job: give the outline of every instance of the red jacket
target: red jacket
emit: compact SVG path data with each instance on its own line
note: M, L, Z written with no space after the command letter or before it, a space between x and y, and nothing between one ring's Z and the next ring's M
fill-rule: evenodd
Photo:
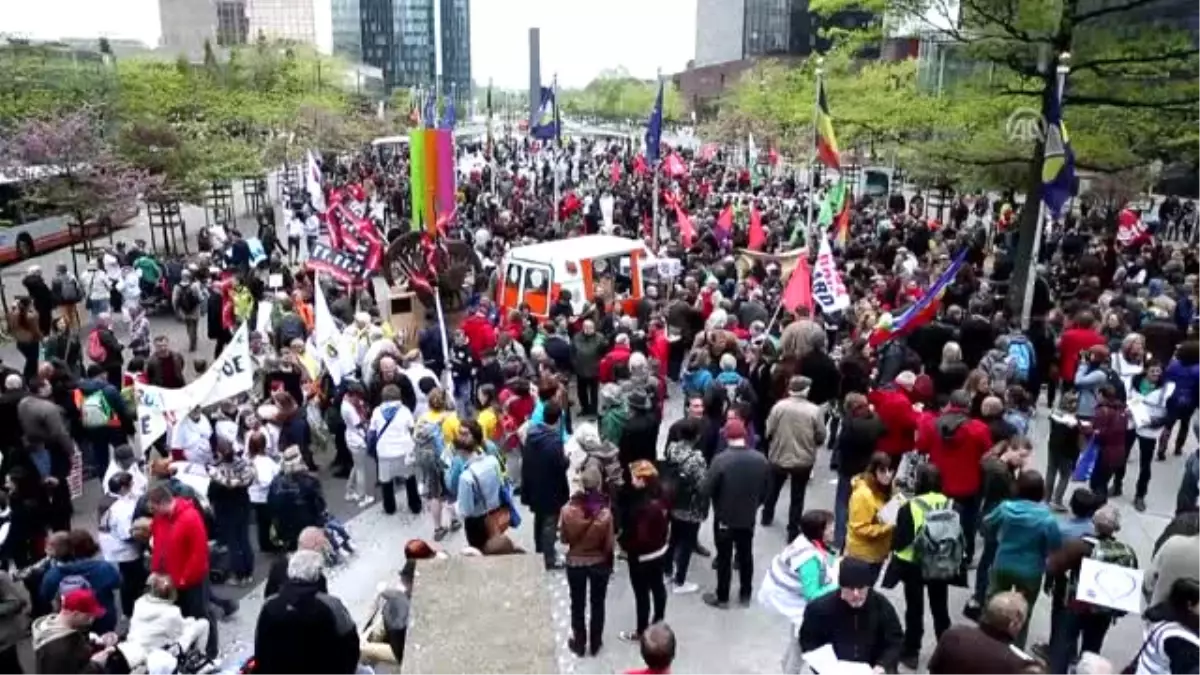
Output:
M1060 359L1059 369L1060 379L1073 384L1081 352L1093 346L1105 344L1105 340L1101 334L1092 329L1076 328L1068 328L1061 336L1059 345Z
M150 571L167 574L177 589L193 588L202 582L209 574L209 556L207 532L202 516L188 499L176 498L170 515L154 515L151 526L153 545Z
M982 474L981 463L983 457L992 445L990 431L985 423L970 417L968 411L948 406L942 413L930 422L926 422L918 434L918 451L928 454L931 463L938 468L942 476L943 494L957 500L969 499L980 492Z
M485 351L495 348L497 342L495 330L486 318L478 314L473 314L462 322L461 328L467 336L469 348L476 359L481 360Z
M1126 431L1129 415L1124 405L1113 403L1102 403L1096 406L1092 420L1093 430L1093 439L1097 444L1099 454L1098 461L1103 462L1103 466L1111 470L1125 463L1125 445Z
M598 370L599 380L602 384L615 381L613 370L616 365L623 363L627 364L631 355L631 350L628 344L617 344L601 359Z
M665 382L667 378L670 345L665 330L658 330L652 332L648 340L647 350L649 356L657 361L658 367L658 375L660 382Z
M877 442L876 449L895 457L914 449L914 439L919 417L907 395L897 388L873 389L868 395L868 400L886 429L886 433Z

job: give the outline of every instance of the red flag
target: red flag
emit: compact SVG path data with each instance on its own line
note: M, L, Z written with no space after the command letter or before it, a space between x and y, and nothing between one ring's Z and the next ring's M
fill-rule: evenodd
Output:
M621 177L620 167L618 161L614 159L612 162L610 172L610 178L612 183L615 184L619 182Z
M779 159L779 155L775 148L771 147L768 152L768 165L774 166L778 164Z
M727 233L731 233L733 229L733 210L732 205L727 205L720 214L716 223L717 228Z
M572 190L566 194L562 201L560 208L560 219L565 220L582 208L582 203Z
M1118 220L1119 224L1117 235L1117 242L1124 247L1132 247L1150 239L1149 230L1139 216L1133 211L1129 209L1123 209L1119 214Z
M783 305L789 312L795 312L798 307L802 306L807 307L811 316L814 308L811 287L811 272L807 256L803 255L799 257L797 265L792 272L781 299Z
M674 153L668 155L664 163L664 168L668 175L673 177L682 175L687 173L687 169L685 164L678 154Z
M646 175L648 172L648 167L645 159L642 154L635 155L634 166L634 172L639 175Z
M765 247L766 239L766 235L762 223L761 214L756 205L751 205L748 248L755 251L761 251Z
M718 146L715 142L703 145L700 151L699 158L704 161L711 161L715 156L718 150Z
M681 235L681 240L685 249L690 249L692 245L694 236L694 229L691 221L687 213L675 202L674 208L677 219L677 224L680 229Z

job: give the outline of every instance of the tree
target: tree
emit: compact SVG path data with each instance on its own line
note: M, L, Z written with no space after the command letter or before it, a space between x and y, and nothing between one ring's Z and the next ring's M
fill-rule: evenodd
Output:
M30 182L26 208L69 214L78 225L85 225L132 210L141 194L156 188L156 182L146 171L135 168L118 158L101 135L98 119L92 110L84 109L43 118L27 119L0 140L3 153L0 157L5 173L22 177Z
M641 80L633 77L623 68L605 71L581 90L560 90L559 101L563 111L569 114L593 117L601 120L626 122L645 121L652 109L658 88L657 82L650 80ZM679 121L683 120L683 105L677 89L669 82L664 85L664 120Z
M1041 0L961 0L957 4L934 0L814 0L811 9L825 16L852 7L918 25L936 37L963 62L986 65L986 74L971 77L954 91L942 92L953 101L942 132L931 138L934 158L973 167L1006 166L1017 172L1027 198L1019 216L1019 243L1009 299L1011 308L1019 311L1030 267L1041 194L1040 170L1045 148L1040 138L1018 142L1005 133L1004 120L1020 109L1033 109L1045 119L1058 94L1055 56L1070 53L1070 74L1063 100L1064 117L1079 169L1109 173L1146 166L1155 160L1196 162L1200 110L1195 76L1200 50L1178 20L1157 14L1166 4L1161 0L1117 0L1100 4L1076 0L1048 3Z

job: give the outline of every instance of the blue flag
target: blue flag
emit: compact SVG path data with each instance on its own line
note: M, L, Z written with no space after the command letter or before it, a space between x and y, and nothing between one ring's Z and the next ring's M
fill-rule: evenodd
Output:
M1075 178L1073 153L1062 117L1061 91L1053 98L1045 122L1046 131L1042 172L1042 198L1052 217L1058 218L1070 197Z
M531 135L538 140L550 140L559 138L560 132L555 90L553 88L541 87L541 102L529 126Z
M436 93L435 89L431 88L428 93L424 109L423 118L423 126L430 128L436 126Z
M647 159L651 162L657 161L660 157L663 105L663 84L660 80L654 106L647 125L645 137Z
M441 127L445 129L454 130L456 123L456 111L453 91L452 89L452 94L446 101Z

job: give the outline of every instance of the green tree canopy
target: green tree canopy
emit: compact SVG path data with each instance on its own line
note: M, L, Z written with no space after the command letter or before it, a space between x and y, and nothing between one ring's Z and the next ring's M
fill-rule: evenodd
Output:
M560 103L565 113L596 118L600 120L626 122L644 121L650 114L657 92L657 82L634 78L624 67L603 72L582 89L564 89L559 92ZM684 116L682 100L678 90L668 81L664 89L664 118L671 121L682 121Z

